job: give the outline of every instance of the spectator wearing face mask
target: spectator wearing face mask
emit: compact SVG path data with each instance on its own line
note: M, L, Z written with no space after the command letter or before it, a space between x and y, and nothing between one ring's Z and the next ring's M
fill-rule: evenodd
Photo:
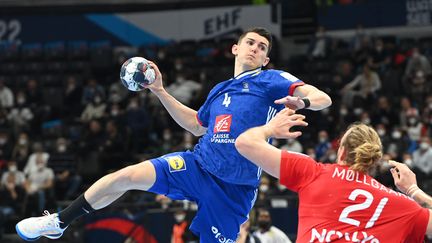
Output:
M17 133L23 130L29 130L31 127L31 123L34 117L34 116L31 110L28 106L26 100L25 92L19 91L16 95L16 107L12 108L8 115L8 119L13 126L15 133Z
M281 149L289 151L294 152L302 153L303 151L303 147L301 143L297 140L293 138L290 138L285 141L287 141L286 144L283 145L279 148Z
M81 184L82 177L77 173L77 160L75 154L70 147L69 142L64 138L62 137L57 139L56 144L55 150L51 153L48 162L48 167L52 169L55 175L55 179L54 188L56 199L61 200L67 200L72 198L76 196L76 192Z
M394 127L394 128L389 139L389 141L386 151L385 149L385 153L390 155L393 160L401 161L405 161L403 159L403 155L408 152L408 150L410 146L410 140L406 133L405 133L398 127Z
M258 190L259 191L257 200L255 205L258 207L266 207L270 206L270 197L278 194L278 191L272 182L269 176L264 174L261 178L260 184Z
M321 158L322 158L321 162L326 163L332 163L336 162L337 158L337 151L335 149L331 148L326 151L325 155L322 156Z
M323 130L321 130L318 135L318 142L316 146L315 147L315 157L316 157L318 161L322 161L323 157L326 153L331 147L331 143L330 143L327 131Z
M118 104L124 101L128 94L128 90L124 88L124 86L120 83L122 82L115 82L111 84L109 88L108 101L113 104Z
M377 93L381 88L381 80L377 73L374 72L367 64L363 66L363 72L357 75L351 82L344 86L341 92L342 98L344 103L351 107L357 105L363 106L373 104L373 102L376 98Z
M81 120L84 122L89 122L90 120L102 118L104 116L107 105L104 101L102 97L103 96L96 94L98 95L95 95L92 101L87 104L82 114L81 115Z
M9 133L6 131L0 131L0 161L6 161L11 157L12 151L12 144L9 138Z
M173 83L167 87L167 91L178 100L182 103L188 105L190 105L191 101L194 99L194 95L195 95L202 89L202 85L199 83L193 80L189 79L186 78L184 74L178 74L176 78L176 82Z
M22 169L26 163L27 163L30 151L29 138L27 133L23 132L19 134L15 144L12 151L12 159L16 161L18 164L18 168Z
M42 160L46 163L48 161L49 157L49 153L47 152L46 152L41 143L37 142L36 141L33 145L33 152L29 157L26 165L24 168L24 173L28 176L34 171L38 170L37 159Z
M431 141L429 137L427 136L423 136L420 141L419 148L415 151L414 151L412 160L413 164L413 168L416 172L418 181L423 181L421 180L431 178L432 174L432 152Z
M180 209L175 212L174 213L174 218L175 222L172 229L171 242L172 243L185 243L198 242L198 240L188 229L188 228L190 224L188 220L187 219L187 212L183 210Z
M407 128L407 132L410 139L415 142L420 140L421 135L423 126L423 124L420 120L420 117L416 115L409 115L408 118L407 123L408 121Z
M83 91L81 85L79 85L75 77L71 76L69 76L66 81L63 92L64 97L63 102L64 107L68 107L69 108L64 110L64 116L71 119L78 117L82 110L81 103L77 101L81 101Z
M239 237L236 242L239 243L261 243L261 242L258 237L250 233L250 222L248 219L246 222L241 225L240 230Z
M87 105L89 103L94 101L94 99L97 95L101 97L103 99L105 99L105 91L104 87L99 84L98 85L98 81L94 79L89 79L86 86L84 87L83 92L82 98L81 100L83 105Z
M285 233L275 226L272 225L272 222L270 212L266 209L259 209L258 211L258 215L257 222L258 228L254 233L254 235L258 237L262 243L291 243L291 241Z
M10 108L13 107L14 103L14 95L10 88L5 85L5 81L2 79L0 79L0 107L6 108Z
M408 60L407 65L405 71L405 75L406 77L418 70L420 70L426 75L432 74L432 70L431 65L427 57L420 52L419 48L415 47L416 48L413 48L411 57Z
M372 123L377 124L382 124L386 126L386 127L390 129L395 125L393 124L397 124L399 119L398 115L392 107L387 97L383 96L382 96L378 98L378 103L376 108L371 110L374 110L371 114L372 119Z
M146 111L140 103L138 97L132 97L129 102L125 115L126 126L130 128L131 132L131 139L132 151L137 152L142 151L148 138L147 137L149 126L149 117Z
M383 150L386 151L387 151L388 147L390 143L390 135L388 134L386 126L382 123L380 123L376 125L375 128L381 140L383 146Z
M40 153L35 155L36 170L29 170L28 179L26 185L26 191L28 195L28 201L26 213L28 215L37 215L41 212L47 208L46 206L47 199L52 196L52 191L54 184L54 173L52 169L47 167L47 159L43 156L44 155ZM53 199L48 201L53 202Z
M124 166L125 165L114 161L121 161L125 159L125 152L127 148L126 138L124 134L120 130L118 124L113 120L107 120L105 127L105 135L104 142L101 149L101 161L102 167L105 171L109 171L116 170Z
M0 212L3 216L5 218L16 213L20 213L23 199L25 194L24 188L25 178L24 173L18 170L16 161L8 161L8 170L3 174L1 178L0 191Z
M2 234L4 230L9 225L5 222L12 220L14 215L21 215L22 211L23 202L25 197L25 192L24 187L25 177L23 173L17 170L17 166L15 161L8 161L8 170L2 175L0 185L0 239L2 238Z

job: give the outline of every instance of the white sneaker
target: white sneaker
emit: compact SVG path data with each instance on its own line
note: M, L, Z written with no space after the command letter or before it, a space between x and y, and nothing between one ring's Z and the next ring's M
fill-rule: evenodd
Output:
M67 227L64 229L60 229L60 221L57 213L51 214L45 210L44 212L44 216L38 217L34 217L25 219L17 223L15 228L19 236L23 239L27 241L33 241L38 239L42 236L46 237L50 239L57 239L61 237L64 231Z

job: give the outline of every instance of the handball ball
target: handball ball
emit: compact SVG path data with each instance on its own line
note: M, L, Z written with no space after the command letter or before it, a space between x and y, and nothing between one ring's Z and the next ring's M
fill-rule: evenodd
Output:
M120 78L123 85L127 88L132 91L139 91L144 89L144 85L149 85L155 81L155 71L150 65L147 59L140 57L132 57L123 63L120 73Z

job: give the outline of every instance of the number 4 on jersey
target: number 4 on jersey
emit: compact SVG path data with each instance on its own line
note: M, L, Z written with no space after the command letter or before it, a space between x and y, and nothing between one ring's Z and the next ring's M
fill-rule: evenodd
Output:
M226 107L228 107L231 102L231 97L227 95L229 94L227 93L225 93L225 96L223 101L222 104L223 105Z

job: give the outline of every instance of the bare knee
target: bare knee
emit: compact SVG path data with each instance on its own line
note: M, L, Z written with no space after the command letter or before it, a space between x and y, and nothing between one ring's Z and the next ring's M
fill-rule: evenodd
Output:
M115 186L125 190L148 190L154 183L156 179L156 174L155 169L152 163L148 160L134 165L128 166L113 173L109 175L112 179L112 183L116 185Z

